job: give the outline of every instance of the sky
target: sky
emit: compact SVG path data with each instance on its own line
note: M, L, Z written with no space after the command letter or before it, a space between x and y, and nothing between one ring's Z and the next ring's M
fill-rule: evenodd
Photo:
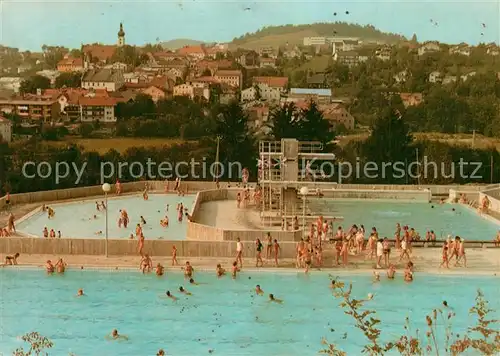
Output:
M235 0L231 1L181 0L98 1L94 0L0 0L0 44L19 48L23 50L39 51L42 45L61 45L72 48L79 48L82 43L100 42L115 45L120 21L124 24L127 44L140 45L179 38L186 38L210 42L225 42L248 32L253 32L265 26L275 25L343 21L365 25L370 24L383 31L398 33L410 37L416 32L419 41L434 40L449 43L467 42L471 44L494 42L500 43L500 0L465 0L461 1L437 0L398 0L288 1L281 0L255 1Z

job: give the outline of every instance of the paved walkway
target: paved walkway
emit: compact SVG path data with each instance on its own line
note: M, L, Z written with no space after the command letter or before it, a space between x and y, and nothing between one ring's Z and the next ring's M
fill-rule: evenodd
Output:
M426 249L422 248L414 250L412 258L417 272L423 272L437 274L465 274L500 275L500 249L467 249L467 268L461 267L452 267L448 270L439 268L441 249ZM140 256L111 256L107 258L102 256L64 255L60 256L50 255L21 255L18 262L22 266L26 266L43 268L45 261L49 259L53 261L61 257L67 262L69 268L85 268L138 269ZM324 269L342 273L347 272L371 273L375 266L374 260L367 260L363 257L351 256L349 267L333 267L333 258L326 256ZM230 268L233 258L196 258L190 257L189 260L196 269L213 271L219 262L226 268ZM295 261L290 259L280 260L279 271L295 271ZM153 258L153 264L161 263L168 268L180 269L180 267L170 267L171 263L170 258L164 257L159 259ZM243 259L245 270L255 270L255 259ZM399 257L394 255L390 260L400 268L404 268L405 261L398 263ZM271 260L264 267L258 269L264 271L276 271ZM179 256L178 260L181 265L188 259Z

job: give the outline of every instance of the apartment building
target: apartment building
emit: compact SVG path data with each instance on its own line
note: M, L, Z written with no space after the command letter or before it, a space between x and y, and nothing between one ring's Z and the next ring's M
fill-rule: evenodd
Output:
M4 113L9 113L16 114L22 118L28 120L48 122L53 122L57 120L59 116L59 106L58 101L50 97L47 97L30 95L25 97L16 97L8 99L0 99L0 111Z
M219 82L227 84L240 90L241 90L243 83L243 76L241 71L239 70L218 70L215 75L215 77Z

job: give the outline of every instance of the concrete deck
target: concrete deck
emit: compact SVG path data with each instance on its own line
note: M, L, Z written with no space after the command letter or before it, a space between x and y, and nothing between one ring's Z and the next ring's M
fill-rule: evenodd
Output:
M440 275L463 274L472 275L490 275L500 276L500 249L467 249L467 267L453 267L454 262L450 265L450 269L438 268L441 261L441 249L414 249L412 258L416 271ZM75 255L20 255L19 262L19 267L28 267L43 268L45 263L49 259L53 261L62 258L68 263L69 269L94 268L103 269L134 270L139 268L140 256L126 256L114 257ZM333 255L325 252L325 267L321 269L333 273L372 273L375 266L374 260L366 260L364 256L350 256L350 262L348 268L333 266ZM244 271L292 272L303 271L295 269L295 261L291 259L280 260L280 265L277 269L269 259L263 268L255 268L255 259L243 256ZM189 257L190 262L196 270L214 271L216 264L221 263L227 270L233 262L233 258L203 258ZM171 267L171 261L170 257L153 258L153 264L161 263L169 270L180 270L180 266L184 265L186 258L178 256L179 266ZM396 264L398 269L403 269L406 262L398 263L399 257L394 253L390 261ZM319 269L313 268L312 273ZM4 268L11 268L10 265Z

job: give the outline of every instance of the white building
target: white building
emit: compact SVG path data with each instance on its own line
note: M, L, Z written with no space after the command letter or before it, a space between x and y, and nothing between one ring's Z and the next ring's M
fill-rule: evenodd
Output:
M87 89L105 89L109 92L113 92L118 90L124 85L125 81L121 70L102 69L100 70L91 70L85 73L82 82L82 88Z
M2 140L8 143L12 142L12 122L4 117L0 115L0 141Z
M437 83L442 81L442 76L441 72L437 71L434 71L429 74L429 82L432 83Z
M245 102L257 100L260 94L260 99L267 101L274 102L279 102L281 97L281 93L280 89L276 88L269 87L268 85L260 83L248 88L241 91L241 102Z
M23 78L17 77L4 77L0 78L0 89L9 90L16 92L14 93L19 93L20 86L22 81L23 81Z
M421 56L427 53L437 52L440 51L440 47L438 43L436 42L426 42L428 43L424 43L421 47L418 48L418 55Z

